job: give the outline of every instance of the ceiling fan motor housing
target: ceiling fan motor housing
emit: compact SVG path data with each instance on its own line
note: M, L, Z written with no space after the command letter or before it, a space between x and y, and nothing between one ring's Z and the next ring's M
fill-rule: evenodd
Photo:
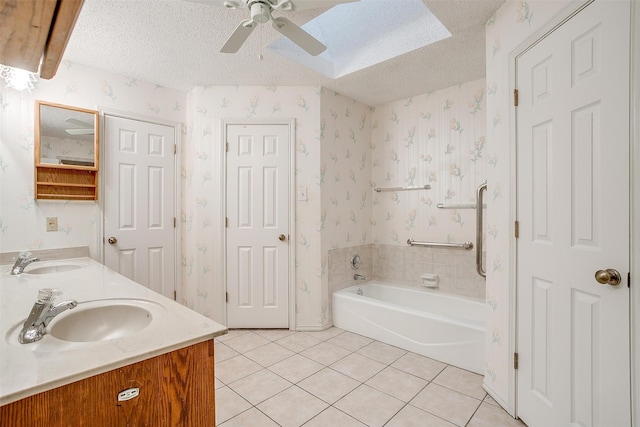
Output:
M259 1L256 1L249 4L251 13L251 18L254 22L262 24L268 22L271 18L270 9L271 11L271 6Z

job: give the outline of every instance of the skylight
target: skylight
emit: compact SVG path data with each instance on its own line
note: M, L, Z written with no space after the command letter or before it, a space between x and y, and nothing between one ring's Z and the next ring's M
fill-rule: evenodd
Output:
M318 56L310 56L284 36L266 48L332 78L338 78L444 39L450 37L451 33L443 25L420 0L361 0L357 2L337 5L305 24L302 28L327 46L327 50Z

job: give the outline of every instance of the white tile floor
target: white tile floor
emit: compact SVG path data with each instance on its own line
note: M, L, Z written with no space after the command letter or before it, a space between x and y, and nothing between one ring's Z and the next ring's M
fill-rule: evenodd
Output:
M321 332L296 332L285 330L233 330L215 340L216 375L216 413L217 425L227 427L307 426L314 427L386 426L391 427L429 426L446 427L460 426L479 427L523 427L522 422L513 419L482 390L482 376L337 328L332 328Z

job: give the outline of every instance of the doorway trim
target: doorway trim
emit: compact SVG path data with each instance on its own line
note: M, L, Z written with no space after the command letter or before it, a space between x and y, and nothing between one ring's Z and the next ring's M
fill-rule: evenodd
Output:
M166 126L174 129L175 154L174 159L174 189L173 214L175 219L174 236L174 249L175 257L174 290L175 300L179 302L182 298L181 278L182 274L182 266L180 261L182 256L182 222L179 217L182 197L182 190L180 176L180 172L182 165L182 147L183 123L155 118L100 106L98 106L101 124L100 135L100 171L105 171L105 116L109 116L144 122ZM97 259L104 265L104 229L105 225L104 220L105 197L100 197L98 201L99 211L97 220L99 221L98 234L98 250ZM99 179L99 194L105 195L105 179Z
M630 137L631 153L630 157L631 183L630 207L631 229L631 258L630 262L632 285L630 290L631 334L631 371L632 425L640 427L640 408L638 403L632 403L640 401L640 269L640 226L636 225L640 223L640 4L636 1L631 1L631 47L630 52L631 56L630 119Z
M224 302L223 307L223 318L228 324L226 299L227 285L227 255L226 251L227 239L227 230L225 222L227 207L227 160L226 155L227 125L286 125L289 129L289 166L290 170L288 179L289 185L289 227L288 234L295 237L290 238L288 264L289 262L288 280L289 278L288 294L289 330L296 330L296 288L295 284L296 270L295 262L296 258L296 233L295 229L296 207L295 193L296 173L295 165L296 143L295 135L296 123L295 119L274 119L222 118L220 127L221 135L221 142L219 150L220 159L220 181L221 185L220 192L221 196L220 213L222 234L221 245L222 265L224 286L220 287L221 291L220 300Z

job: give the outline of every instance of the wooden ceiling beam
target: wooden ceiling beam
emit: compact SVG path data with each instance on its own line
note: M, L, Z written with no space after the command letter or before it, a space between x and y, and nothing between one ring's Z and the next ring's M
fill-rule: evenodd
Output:
M58 0L58 7L47 43L44 51L44 55L40 72L40 77L44 79L51 79L55 74L61 61L66 47L78 16L82 7L84 0Z

